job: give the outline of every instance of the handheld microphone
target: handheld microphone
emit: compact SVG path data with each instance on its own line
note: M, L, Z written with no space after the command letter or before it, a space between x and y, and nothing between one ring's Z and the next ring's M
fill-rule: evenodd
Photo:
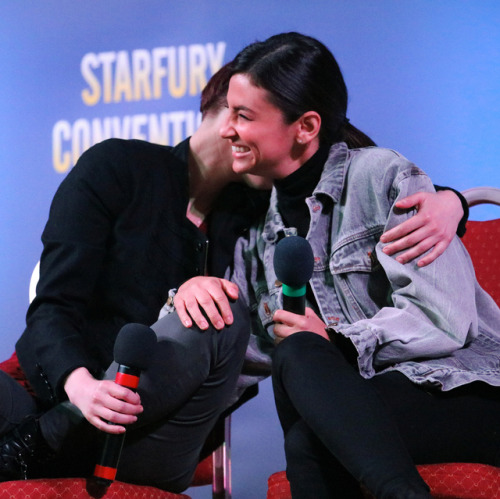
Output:
M282 282L283 300L283 309L301 315L305 315L305 308L306 286L312 275L314 264L314 258L311 246L307 240L299 236L287 236L279 241L276 247L273 260L275 273L278 279Z
M139 382L139 378L141 371L147 368L150 359L154 351L157 340L156 335L152 329L142 324L131 323L124 326L118 333L114 347L114 359L118 366L115 382L136 392ZM94 471L94 477L98 483L107 486L114 481L125 437L125 433L117 435L107 433L102 452Z

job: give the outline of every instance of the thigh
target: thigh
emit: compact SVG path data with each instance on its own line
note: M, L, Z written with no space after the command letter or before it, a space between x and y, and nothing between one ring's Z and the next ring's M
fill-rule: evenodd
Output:
M216 404L218 408L222 401L211 398L214 392L224 392L224 398L227 390L234 391L233 381L240 373L249 337L250 327L248 310L243 300L231 304L234 317L234 323L220 331L210 327L207 331L203 331L194 326L190 328L184 327L175 313L167 315L152 326L158 338L158 342L149 366L141 375L138 389L144 409L140 424L154 423L160 419L176 414L196 395L199 403L206 399L209 405ZM113 379L116 373L117 364L113 362L106 374L107 379ZM203 394L199 392L202 385L207 384L208 379L212 384L212 389L205 390L207 397L203 400Z
M174 314L163 319L155 328L160 341L151 366L141 377L139 391L145 411L127 436L119 470L119 477L128 481L151 484L170 491L180 491L189 485L200 456L201 449L222 411L228 406L236 387L236 383L242 366L250 330L247 310L243 302L236 302L232 307L235 320L232 325L221 331L212 330L200 331L195 328L185 329Z
M452 461L477 462L500 465L500 388L477 382L446 392L426 388L416 385L398 371L373 377L370 381L385 402L399 429L402 437L409 451L416 463L448 462Z

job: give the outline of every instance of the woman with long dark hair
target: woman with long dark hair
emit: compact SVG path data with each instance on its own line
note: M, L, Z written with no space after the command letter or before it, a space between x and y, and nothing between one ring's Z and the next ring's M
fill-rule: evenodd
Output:
M432 183L423 171L395 151L377 147L347 120L347 91L342 74L331 52L319 40L296 33L284 33L246 47L235 59L228 92L229 116L220 134L232 143L234 171L273 177L274 187L267 216L261 225L239 242L231 281L198 277L181 287L174 303L182 320L202 323L201 305L211 321L233 322L225 297L245 296L253 313L253 333L262 348L270 348L271 337L280 340L273 353L273 383L278 413L284 432L288 476L294 498L361 497L361 485L378 498L430 498L428 488L416 470L415 463L465 460L500 465L500 310L477 283L468 253L456 237L446 252L428 267L399 261L385 252L381 234L412 215L395 207L399 200L420 190L433 191ZM282 289L272 266L276 245L290 227L309 241L314 257L314 271L308 286L305 316L282 310Z

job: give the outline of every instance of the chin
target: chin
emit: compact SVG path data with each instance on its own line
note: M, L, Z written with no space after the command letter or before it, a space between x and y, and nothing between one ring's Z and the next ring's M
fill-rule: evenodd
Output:
M251 174L252 172L253 165L249 165L248 163L244 163L233 159L232 168L235 173L240 174Z

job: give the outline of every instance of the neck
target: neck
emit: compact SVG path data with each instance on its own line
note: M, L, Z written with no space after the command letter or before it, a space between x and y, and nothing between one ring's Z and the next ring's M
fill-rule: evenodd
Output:
M276 180L280 180L284 179L298 170L311 158L312 158L319 148L319 139L314 139L314 140L304 145L295 144L291 152L291 161L285 166L276 171L274 178Z

